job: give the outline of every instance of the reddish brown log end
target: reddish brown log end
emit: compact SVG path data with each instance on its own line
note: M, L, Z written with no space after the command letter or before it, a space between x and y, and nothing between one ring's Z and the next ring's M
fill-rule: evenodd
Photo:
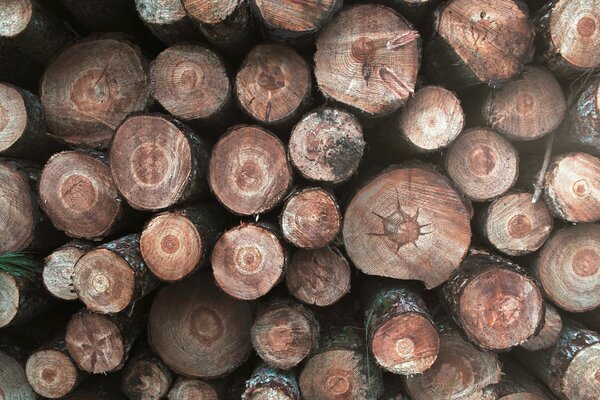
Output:
M234 128L222 137L213 148L209 166L209 182L211 189L219 201L232 212L241 215L260 214L273 208L282 201L292 183L292 174L283 143L276 136L257 126L239 126Z
M217 392L211 385L204 381L196 379L192 379L181 377L179 377L168 393L168 400L220 400L220 396Z
M521 345L520 347L530 351L536 351L548 348L554 345L559 339L563 325L561 317L557 310L552 306L546 302L545 307L545 313L543 326L539 333Z
M44 397L53 399L63 397L72 391L75 387L78 381L79 373L77 368L69 356L62 352L55 350L54 349L35 351L28 359L26 365L26 375L28 381L36 393Z
M172 382L172 377L170 372L157 358L151 357L146 357L128 362L122 374L122 383L121 387L123 392L130 400L159 400L165 398L168 392Z
M4 253L22 250L28 247L33 240L36 223L34 214L37 200L33 198L27 176L10 165L6 163L0 162L0 198L2 198L2 202L0 202L0 225L2 234L0 236L0 253Z
M28 121L28 115L26 105L22 95L16 88L8 84L0 83L0 153L9 149L20 139L27 129Z

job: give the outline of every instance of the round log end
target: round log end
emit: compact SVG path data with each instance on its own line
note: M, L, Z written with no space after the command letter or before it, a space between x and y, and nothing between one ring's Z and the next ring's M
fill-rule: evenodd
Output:
M139 16L146 24L153 25L165 25L174 24L187 18L185 10L180 2L176 0L135 0Z
M88 248L82 247L70 246L66 246L56 250L45 259L42 277L45 286L50 293L56 297L63 300L76 300L78 296L73 284L73 278L75 266L77 262L85 253Z
M3 200L0 204L0 224L6 232L10 232L10 235L2 235L0 238L0 253L10 252L22 250L28 247L32 242L36 225L34 218L34 212L35 208L29 183L25 175L8 164L0 162L0 196Z
M203 23L217 25L228 19L238 8L242 4L242 0L205 0L201 1L193 0L182 0L182 3L188 15L194 19Z
M26 105L22 95L16 88L9 84L5 83L0 83L0 153L9 149L20 139L27 129L28 121L28 115ZM2 7L7 7L0 5L0 20L2 15ZM0 27L3 25L0 22Z
M521 347L529 351L535 351L548 348L555 344L559 340L563 325L561 316L555 308L546 302L545 307L544 323L539 333L521 345Z
M17 314L19 310L20 298L21 294L15 278L11 275L5 272L0 271L0 328L1 328L10 324Z
M174 384L170 390L167 396L169 400L220 400L220 397L216 390L209 384L201 380L180 377Z
M35 352L28 358L25 371L28 381L36 393L41 396L53 399L63 397L73 390L77 382L79 373L72 360L65 354L56 350L43 350Z
M12 0L1 3L0 6L0 30L0 37L5 38L12 38L17 36L25 30L29 26L33 13L33 5L31 0Z
M599 343L580 349L569 364L563 377L561 387L566 398L573 399L591 399L597 396L600 391L600 345Z
M164 367L154 358L142 358L128 363L122 375L122 389L126 396L131 400L159 400L164 398L167 394L172 383L172 379L170 371Z
M309 1L300 1L289 0L285 1L269 0L253 0L252 4L255 8L255 12L260 18L263 24L272 30L281 31L283 36L297 37L309 34L317 31L322 27L338 8L341 2L339 0Z

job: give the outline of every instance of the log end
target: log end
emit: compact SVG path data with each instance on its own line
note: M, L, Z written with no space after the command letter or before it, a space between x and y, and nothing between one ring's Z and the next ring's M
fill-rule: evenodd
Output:
M164 398L167 394L172 383L172 379L170 371L164 367L154 358L142 358L128 363L122 375L122 389L126 396L131 400L156 400Z
M58 350L43 350L34 352L28 359L25 368L27 379L35 392L42 396L53 399L63 397L72 391L77 383L79 374L77 368L69 357L65 354L59 351Z
M42 277L45 286L50 293L56 297L63 300L76 300L78 296L73 284L73 278L75 266L77 262L85 253L88 248L81 248L74 246L66 246L56 250L45 259Z
M206 382L198 379L192 379L180 377L174 384L170 390L167 396L169 400L190 400L188 399L197 400L220 400L220 396L212 386Z
M10 324L17 314L19 310L20 299L21 295L17 281L13 276L5 272L0 271L0 328L4 327Z
M600 344L597 343L579 350L569 364L562 379L561 386L563 392L566 398L573 399L591 399L597 396L600 391Z
M0 37L5 38L12 38L17 36L25 30L30 24L33 14L33 5L31 0L13 0L0 3L0 31Z
M22 250L28 247L33 240L36 223L34 219L35 204L27 177L22 173L8 164L0 162L0 196L3 200L0 204L0 225L11 235L3 235L0 239L0 253L10 252Z
M22 95L16 88L9 84L5 83L0 83L0 153L9 149L20 139L27 129L28 121L28 115L26 105ZM2 14L0 5L0 20Z

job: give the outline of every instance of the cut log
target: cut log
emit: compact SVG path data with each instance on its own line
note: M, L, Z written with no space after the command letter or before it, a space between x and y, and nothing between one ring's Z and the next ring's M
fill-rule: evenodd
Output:
M71 42L76 39L77 35L67 24L41 6L37 0L7 0L0 3L0 39L7 39L18 46L21 50L40 63L46 63L59 51Z
M349 179L357 170L362 157L366 144L363 138L362 126L356 118L350 113L337 108L321 108L305 115L293 128L289 141L289 156L292 164L304 178L324 183L339 184Z
M194 24L187 15L180 0L135 0L136 7L140 18L155 36L168 46L179 42L199 39L201 36Z
M53 341L32 353L28 358L25 369L28 382L36 393L43 397L52 399L61 398L72 392L88 375L80 371L67 352L66 343L63 337Z
M163 363L160 359L147 350L132 356L123 370L121 388L124 394L131 400L159 400L164 398L170 389L173 378L171 372Z
M368 358L366 349L362 340L363 336L362 332L347 326L339 329L334 329L321 336L318 347L315 352L304 364L299 376L299 383L301 391L305 399L310 400L314 399L325 400L343 399L370 400L378 399L383 392L381 373L377 365Z
M312 79L309 64L291 47L280 44L261 44L252 49L245 59L236 76L235 85L235 92L238 103L244 112L261 124L284 126L294 123L311 102Z
M600 23L600 0L551 0L535 16L536 31L537 61L546 64L557 76L573 79L586 70L594 68L600 65L600 48L599 44L600 34L598 27Z
M147 312L146 304L142 303L133 308L131 313L125 313L113 315L105 315L97 314L85 309L75 314L67 325L65 339L68 352L79 368L93 374L102 374L117 371L123 368L133 344L143 329Z
M512 256L522 256L538 250L545 242L551 234L553 227L553 219L543 201L533 202L533 194L529 193L515 192L502 196L491 203L485 210L481 218L481 230L483 235L495 249L503 253Z
M133 208L146 211L154 211L170 207L180 202L197 200L208 193L206 177L210 146L187 127L166 116L156 114L131 116L120 125L115 134L109 154L109 164L114 181L119 191Z
M581 93L574 100L572 105L567 112L564 123L557 138L570 144L587 148L600 154L600 78L595 78L582 88Z
M180 0L189 17L196 23L207 40L213 45L231 57L237 57L246 53L248 48L254 42L255 36L252 18L247 2L243 0Z
M543 137L557 128L562 121L566 110L566 101L559 83L551 73L544 69L528 65L524 70L522 76L505 84L502 88L490 90L486 95L481 111L481 115L486 125L490 126L497 131L515 140L533 140Z
M409 375L421 373L431 367L437 357L439 349L439 336L425 303L415 288L407 284L377 279L373 279L365 282L363 289L365 313L365 321L371 354L377 363L385 370L396 374Z
M264 364L260 364L254 371L250 379L246 381L246 389L242 395L241 400L299 400L302 398L298 384L295 371L284 371L275 369Z
M562 399L582 400L595 399L600 391L600 382L597 378L600 374L600 336L595 332L590 331L574 323L569 322L564 325L559 341L552 347L543 351L530 352L518 351L517 355L518 359L532 373L546 385L558 396Z
M351 270L346 259L336 247L325 247L320 249L308 250L301 249L296 251L291 258L290 264L286 271L285 284L290 294L300 301L309 305L326 306L334 304L350 291Z
M37 396L27 381L24 369L17 360L0 350L0 364L2 367L0 370L0 393L4 400L36 400Z
M562 320L560 315L556 309L551 305L545 302L545 309L544 320L542 328L538 333L520 346L522 348L529 351L536 351L552 347L559 339L562 328Z
M452 0L439 6L433 16L433 33L430 40L425 47L425 65L427 73L433 78L447 86L456 89L485 84L496 87L521 73L525 64L531 60L533 53L534 28L529 19L527 8L520 0Z
M41 277L37 274L30 278L25 277L15 276L0 270L0 328L25 322L39 315L53 306L55 303L52 298L42 287Z
M62 300L77 300L78 296L73 284L73 278L75 266L81 257L94 246L91 243L79 240L73 240L54 251L44 259L43 280L45 288L55 297Z
M210 159L208 176L210 188L220 202L233 213L240 215L248 215L259 214L270 210L281 202L291 187L292 181L292 171L288 161L285 148L281 140L269 132L257 126L240 125L233 128L222 137L213 148Z
M327 246L337 237L341 226L341 215L337 201L332 193L319 187L310 187L293 192L286 200L280 218L280 225L285 239L298 248L319 248Z
M540 382L536 378L514 361L502 358L502 377L500 382L489 386L483 391L482 399L487 400L551 400L555 399L552 393Z
M240 300L251 300L259 298L267 293L282 280L288 261L288 257L286 249L283 245L274 228L264 224L248 224L244 223L226 232L217 240L212 253L211 262L214 277L218 286L229 295Z
M187 400L191 399L210 400L221 400L222 398L216 388L208 382L203 380L179 377L172 386L167 396L168 400Z
M302 1L286 0L282 1L274 0L251 0L249 3L255 19L264 29L269 37L276 40L291 41L295 41L309 37L321 29L333 16L342 6L344 0L314 0Z
M501 351L524 343L539 332L544 320L544 305L541 291L534 281L526 275L525 270L510 261L482 250L472 250L459 269L441 289L441 298L444 305L454 320L465 332L468 339L478 346L486 350Z
M534 265L535 274L548 298L562 309L573 312L580 312L592 310L600 306L600 235L600 225L583 224L562 229L556 232L541 249Z
M420 374L411 375L404 378L406 390L413 400L478 399L482 399L483 390L491 384L498 383L501 378L501 364L496 353L481 351L463 339L459 331L446 324L440 327L440 348L438 357L432 367Z
M157 287L158 283L150 274L147 267L143 261L139 248L139 235L131 234L99 246L83 255L76 264L74 270L73 283L79 298L91 311L104 314L121 312L129 306L133 307L137 301Z
M317 50L314 57L315 65L315 74L318 86L326 97L342 103L367 116L379 116L392 113L405 103L414 91L416 79L420 64L420 52L419 35L406 20L392 9L382 5L372 4L362 4L342 10L319 34L316 42Z
M544 191L544 198L548 207L554 216L570 222L594 222L600 220L600 159L585 153L577 152L564 154L556 157L548 168L545 178Z
M0 82L0 154L13 157L32 159L45 159L49 155L58 150L57 144L46 135L46 128L43 116L42 107L38 97L32 93L9 84Z
M470 206L454 188L446 177L440 174L427 164L416 163L411 165L393 166L381 173L358 191L348 206L344 219L343 231L344 243L349 256L358 269L367 274L402 279L414 279L423 281L427 288L433 288L446 281L459 266L467 252L471 239L470 217L472 212Z
M150 82L150 90L154 98L171 114L175 117L193 124L207 123L211 125L223 124L222 119L229 120L233 103L232 88L223 59L218 53L204 46L187 44L180 44L168 48L158 55L151 65L149 74Z
M293 301L278 299L271 302L260 311L253 324L251 332L252 343L259 356L270 366L274 368L287 369L294 367L307 357L316 345L319 335L319 325L311 310Z
M140 240L140 248L143 259L154 276L163 281L174 282L185 278L207 263L209 256L216 241L226 228L228 218L219 206L207 203L163 213L152 218L143 229Z
M117 126L131 113L144 111L150 104L150 94L147 85L147 62L142 55L139 47L121 39L108 36L98 38L90 37L71 46L54 59L43 75L40 87L40 96L49 130L59 139L72 145L96 148L107 148Z
M517 180L519 172L519 154L513 145L502 136L487 128L474 128L466 131L458 137L448 151L445 162L448 174L464 194L474 201L481 202L491 200L504 194L514 186Z
M392 133L393 137L386 139L393 141L398 140L402 145L406 143L410 149L420 153L439 151L450 145L464 128L465 116L459 99L454 93L440 86L424 86L416 92L413 98L409 100L406 106L394 121Z
M64 231L69 237L89 239L100 239L113 233L121 227L119 223L124 213L124 202L118 193L115 185L112 180L106 155L102 153L77 151L66 151L53 155L43 169L39 183L39 193L41 207L57 229Z
M151 310L148 325L148 340L153 349L174 372L190 377L213 378L226 375L244 362L250 354L251 350L250 330L253 317L250 303L235 300L221 292L215 285L209 271L201 271L188 279L163 288L156 296Z

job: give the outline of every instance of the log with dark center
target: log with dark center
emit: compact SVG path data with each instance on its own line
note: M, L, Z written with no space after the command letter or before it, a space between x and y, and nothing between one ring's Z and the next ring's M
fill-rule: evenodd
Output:
M0 328L6 327L28 321L38 316L52 307L55 303L54 299L43 289L41 277L37 274L32 277L18 277L0 270Z
M571 106L567 111L563 126L562 126L557 139L573 145L585 147L600 154L600 78L595 78L582 87L580 93L576 93L576 95Z
M4 400L35 400L38 398L36 394L28 383L23 366L14 358L0 350L0 365L2 365L2 369L0 373L0 394Z
M157 356L153 355L150 351L143 351L132 356L127 363L122 373L122 377L121 388L124 394L131 400L159 400L165 398L171 386L173 378L170 371Z
M448 174L464 194L474 201L488 201L504 194L515 185L519 172L519 154L513 145L501 135L487 128L472 128L460 135L449 149L446 155L445 165Z
M454 188L448 179L428 164L416 163L402 166L392 166L381 173L361 188L350 202L344 218L343 233L344 243L349 256L358 269L368 274L401 279L414 279L423 281L427 288L433 288L446 281L459 266L467 252L471 239L470 219L472 210L469 205Z
M217 241L214 247L211 258L212 269L217 285L226 293L238 299L245 300L251 300L256 299L266 294L278 283L282 280L288 261L287 251L273 227L261 224L242 224L225 232Z
M117 130L111 145L109 160L112 176L119 191L133 208L148 211L154 211L170 207L181 202L197 200L207 194L206 175L210 148L208 144L190 129L167 116L154 114L132 116L126 119Z
M188 400L192 399L207 400L221 400L222 398L216 388L211 385L208 381L198 379L179 377L175 382L169 391L167 396L168 400Z
M250 303L235 300L221 292L213 282L209 271L197 273L189 279L163 288L155 298L150 314L148 325L148 336L150 345L159 356L174 372L192 377L213 378L225 375L232 371L249 357L251 350L250 330L252 322L252 309Z
M135 0L135 3L139 17L155 36L159 38L165 44L170 45L185 41L191 41L200 38L201 36L194 24L187 15L180 0Z
M262 363L257 366L251 376L246 382L246 389L242 395L241 400L299 400L302 398L298 384L295 371L291 370L287 371L283 370L278 370Z
M42 276L45 288L54 296L63 300L76 300L78 296L73 284L73 278L75 266L78 261L86 252L92 248L92 243L79 240L73 240L55 250L45 258Z
M49 131L59 139L72 145L96 148L107 148L116 128L129 114L145 110L150 104L150 95L147 85L147 62L142 55L139 47L119 38L107 35L99 38L90 37L71 46L55 57L44 73L40 86L40 95Z
M548 348L554 345L559 339L563 324L561 317L556 308L548 303L545 303L545 309L544 320L542 328L539 332L520 346L522 348L529 351L535 351Z

